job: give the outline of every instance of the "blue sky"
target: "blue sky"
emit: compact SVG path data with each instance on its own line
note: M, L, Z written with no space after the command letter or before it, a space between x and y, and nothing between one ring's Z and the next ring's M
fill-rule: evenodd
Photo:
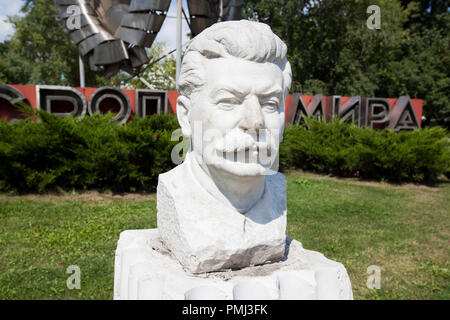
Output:
M159 33L156 38L156 41L162 41L166 42L167 46L166 45L167 51L169 51L176 48L176 19L171 17L176 17L177 0L172 0L167 16ZM185 35L190 31L188 26L185 20L183 18L182 23L182 43L185 44L190 39ZM183 0L183 8L188 15L187 1Z
M8 16L15 15L19 14L20 9L23 4L23 0L0 0L0 42L2 42L6 39L12 34L13 34L14 30L11 24L10 24L5 21Z
M0 43L11 36L14 32L12 25L4 21L8 16L15 15L20 13L20 9L23 4L23 0L0 0ZM176 48L176 18L169 18L169 16L176 17L176 8L177 0L172 0L168 13L168 15L159 33L156 38L156 41L165 41L167 52ZM182 25L183 31L182 43L186 43L189 39L185 34L189 32L189 28L187 24L184 20ZM183 0L183 7L186 13L188 12L186 0Z

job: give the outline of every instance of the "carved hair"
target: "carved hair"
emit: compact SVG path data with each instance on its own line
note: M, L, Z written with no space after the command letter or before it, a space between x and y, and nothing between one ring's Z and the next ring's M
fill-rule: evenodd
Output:
M262 23L245 20L239 21L230 21L217 23L206 29L194 38L191 42L184 56L180 72L179 85L179 91L180 95L188 97L194 92L200 88L204 83L203 73L204 59L225 58L231 56L254 62L270 62L278 65L283 73L284 83L284 95L287 95L290 87L292 78L290 65L286 57L287 48L278 36L274 34L268 25Z

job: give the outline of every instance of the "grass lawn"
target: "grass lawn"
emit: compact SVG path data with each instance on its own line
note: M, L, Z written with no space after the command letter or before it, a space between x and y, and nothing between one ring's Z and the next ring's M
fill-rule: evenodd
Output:
M352 282L355 299L450 299L449 243L450 237L450 183L444 181L435 187L408 185L397 186L384 183L362 182L292 171L288 176L288 235L302 242L305 248L322 252L329 258L342 262L347 269ZM120 232L127 229L156 228L156 203L154 195L135 195L117 196L90 192L85 194L58 196L0 196L0 299L112 299L113 289L114 253ZM67 278L66 269L69 265L78 265L81 270L81 290L68 290L66 284ZM370 290L366 287L367 275L366 270L371 264L381 267L381 290Z

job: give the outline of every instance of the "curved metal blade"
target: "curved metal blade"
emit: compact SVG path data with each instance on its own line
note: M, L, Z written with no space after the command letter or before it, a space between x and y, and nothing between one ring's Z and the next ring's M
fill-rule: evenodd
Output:
M165 19L171 0L54 0L60 19L68 27L68 20L76 21L76 28L68 28L72 40L77 44L81 54L88 57L91 70L103 72L104 77L109 77L122 70L135 74L141 66L149 61L144 48L151 46Z

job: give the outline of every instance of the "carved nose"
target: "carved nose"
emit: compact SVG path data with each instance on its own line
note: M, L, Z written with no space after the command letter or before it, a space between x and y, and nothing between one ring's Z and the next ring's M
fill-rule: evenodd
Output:
M245 102L245 116L242 120L240 124L240 128L246 130L259 130L264 128L264 121L260 105L258 99L255 97L249 97Z

